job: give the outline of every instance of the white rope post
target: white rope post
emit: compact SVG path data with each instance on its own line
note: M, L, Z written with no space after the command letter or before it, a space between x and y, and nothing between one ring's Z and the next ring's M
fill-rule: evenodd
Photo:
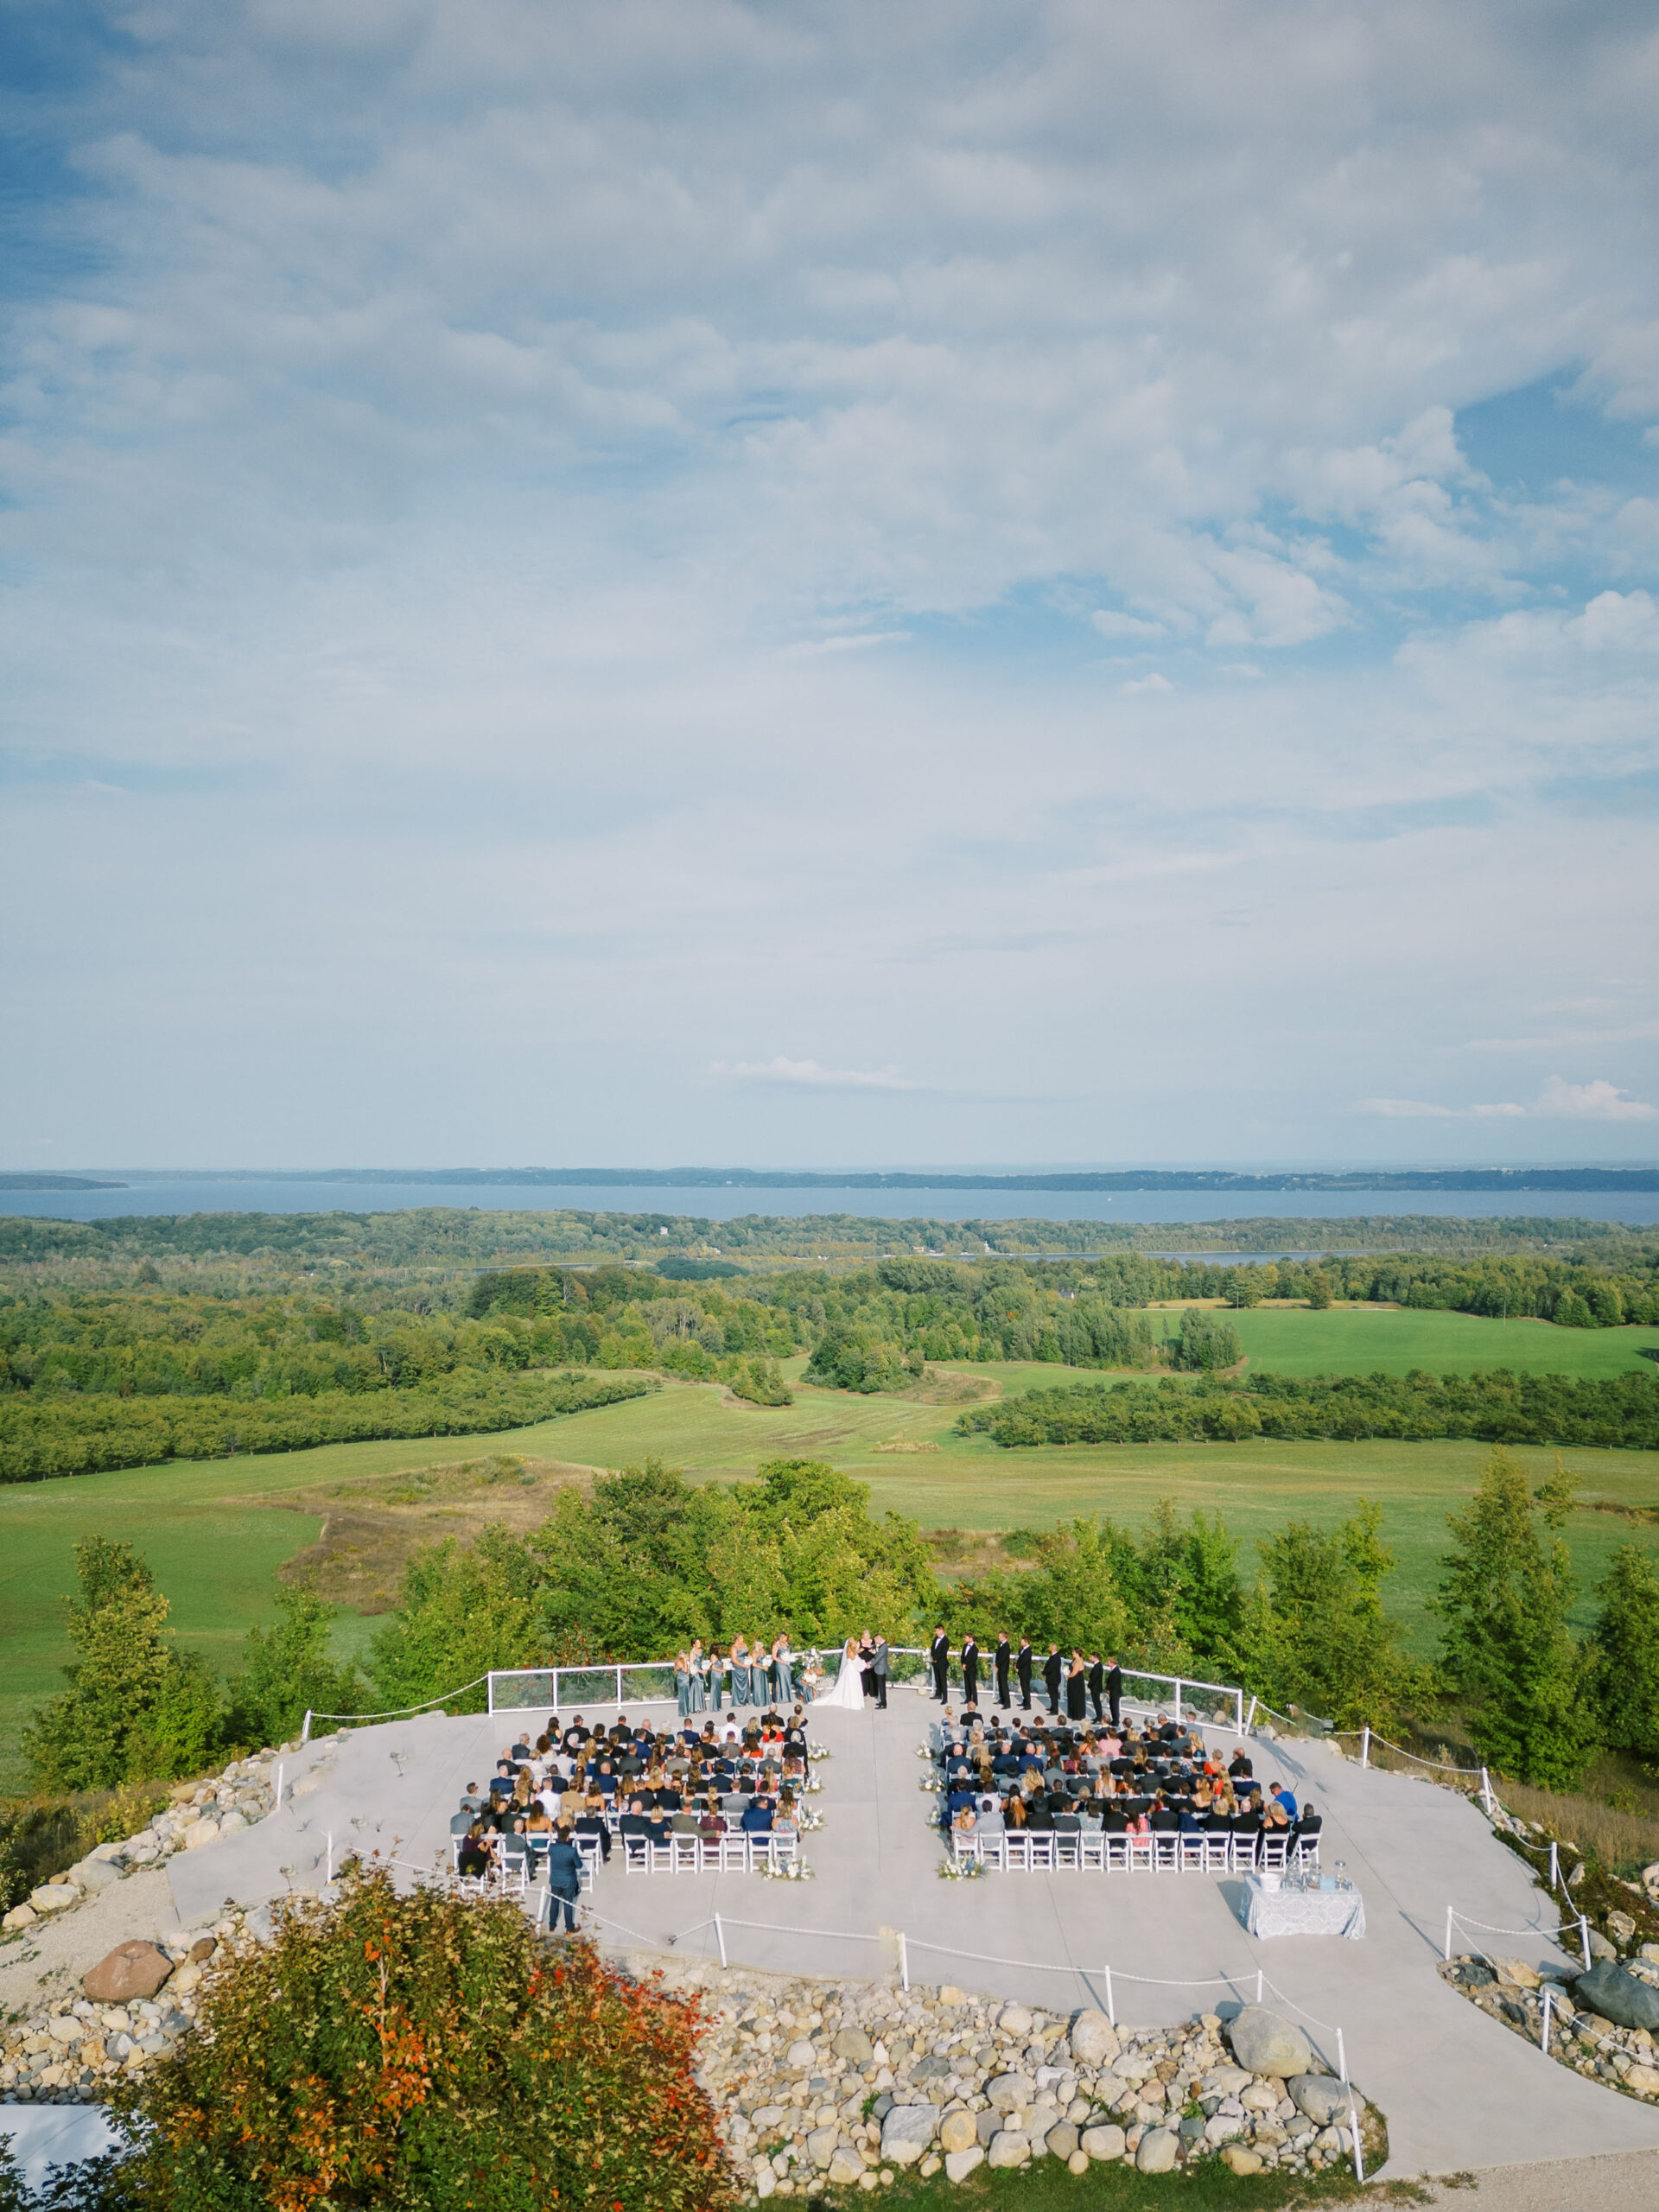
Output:
M1371 1732L1370 1725L1366 1724L1363 1728L1360 1764L1362 1769L1368 1769Z
M1343 2030L1338 2025L1336 2030L1339 2079L1345 2086L1349 2081Z
M1559 1845L1555 1840L1552 1840L1549 1846L1549 1865L1548 1881L1552 1892L1558 1891L1560 1885L1559 1865Z
M1449 1962L1452 1957L1453 1910L1449 1904L1446 1910L1446 1931L1443 1949L1443 1957L1445 1961Z
M1182 1681L1177 1677L1174 1686L1174 1702L1173 1719L1178 1728L1182 1723L1183 1717L1182 1702Z
M1549 2051L1552 1995L1551 1986L1547 1982L1543 1987L1541 2028L1541 2048L1547 2056Z
M1111 1967L1108 1965L1103 1969L1106 1999L1107 2016L1110 2024L1116 2027L1115 2003Z
M312 1709L308 1709L304 1714L301 1739L302 1745L308 1743L314 1715Z
M1491 1787L1488 1770L1484 1766L1480 1769L1481 1781L1481 1792L1483 1805L1489 1818L1494 1817L1495 1807Z
M900 1930L898 1938L899 1967L902 1987L907 1992L910 1987L906 1940L905 1932Z
M1256 1707L1258 1701L1256 1696L1253 1694L1250 1700L1249 1709L1243 1724L1243 1732L1248 1735L1252 1731Z
M327 1835L326 1884L332 1884L334 1878L333 1858L333 1831L328 1831Z
M721 1964L723 1969L728 1963L721 1916L717 1913L713 1916L713 1923L715 1933Z
M1592 1965L1592 1960L1587 1917L1581 1912L1579 1917L1579 1924L1583 1965L1586 1972L1589 1972Z
M279 1810L282 1802L284 1773L284 1763L279 1761L276 1775L274 1810Z
M1241 1688L1235 1690L1235 1734L1242 1738L1245 1732L1245 1726L1243 1715L1243 1694Z
M1256 1978L1256 1988L1255 2003L1260 2005L1264 2002L1264 1974L1262 1969L1258 1968Z
M1351 2124L1351 2138L1354 2171L1357 2183L1363 2185L1364 2177L1360 2130L1354 2097L1351 2086L1349 2098L1349 2113Z

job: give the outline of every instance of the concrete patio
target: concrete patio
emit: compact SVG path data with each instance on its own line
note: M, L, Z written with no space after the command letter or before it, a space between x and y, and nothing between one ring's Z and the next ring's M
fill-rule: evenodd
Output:
M1446 1908L1524 1935L1485 1939L1503 1955L1560 1962L1553 1904L1468 1801L1428 1783L1357 1767L1322 1745L1254 1745L1257 1777L1284 1779L1325 1813L1324 1865L1342 1861L1365 1896L1368 1930L1363 1942L1303 1936L1255 1942L1240 1924L1236 1879L1186 1873L1007 1872L969 1883L944 1882L918 1749L936 1708L906 1688L885 1713L820 1712L812 1732L835 1755L817 1768L826 1826L801 1844L815 1878L785 1884L743 1874L625 1875L620 1851L599 1877L584 1916L607 1946L713 1957L718 1911L732 1964L861 1980L896 1972L902 1930L913 1981L950 1982L1059 2008L1101 2003L1109 1965L1119 2022L1154 2024L1255 1998L1258 1969L1270 1983L1267 2001L1313 2016L1316 2043L1334 2063L1340 2025L1351 2076L1389 2118L1392 2175L1442 2172L1659 2147L1659 2113L1567 2071L1475 2010L1437 1976ZM288 1763L284 1805L257 1827L169 1862L181 1919L323 1884L329 1856L378 1852L412 1871L448 1863L448 1820L467 1783L486 1782L520 1715L387 1723L314 1744Z

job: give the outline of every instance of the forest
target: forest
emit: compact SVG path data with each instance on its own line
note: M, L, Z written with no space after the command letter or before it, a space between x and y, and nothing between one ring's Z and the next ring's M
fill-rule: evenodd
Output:
M1275 1299L1324 1308L1340 1297L1489 1317L1528 1315L1589 1331L1659 1318L1659 1250L1632 1243L1616 1268L1580 1254L1325 1255L1319 1262L1183 1262L1124 1250L1084 1261L887 1255L872 1267L743 1268L715 1255L666 1253L655 1266L620 1262L475 1268L425 1276L308 1269L251 1255L228 1277L219 1261L100 1264L94 1283L44 1281L14 1264L0 1289L0 1480L25 1480L161 1461L375 1438L489 1433L656 1388L650 1376L716 1382L761 1406L791 1402L779 1363L805 1352L808 1382L865 1395L910 1388L932 1363L1033 1362L1074 1369L1224 1376L1242 1357L1234 1312ZM1030 1401L974 1417L999 1443L1291 1436L1440 1435L1648 1446L1656 1440L1656 1380L1516 1377L1500 1370L1465 1378L1346 1378L1296 1384L1261 1375L1220 1392L1103 1392ZM1181 1298L1216 1302L1148 1310Z

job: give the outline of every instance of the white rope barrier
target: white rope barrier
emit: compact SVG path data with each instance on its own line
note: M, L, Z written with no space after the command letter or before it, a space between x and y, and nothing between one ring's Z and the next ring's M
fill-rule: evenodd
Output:
M1518 1938L1524 1937L1542 1938L1566 1948L1563 1939L1571 1929L1580 1943L1584 1970L1589 1972L1592 1963L1587 1916L1581 1913L1573 1921L1561 1923L1554 1930L1535 1928L1512 1929L1495 1926L1470 1919L1448 1904L1442 1959L1450 1962L1454 1924L1461 1929ZM1480 1956L1489 1955L1477 1945Z
M447 1703L490 1679L487 1674L456 1689L410 1707L377 1713L348 1714L321 1712L308 1708L304 1717L301 1739L302 1745L308 1741L312 1722L317 1719L351 1722L382 1720L391 1718L408 1717Z

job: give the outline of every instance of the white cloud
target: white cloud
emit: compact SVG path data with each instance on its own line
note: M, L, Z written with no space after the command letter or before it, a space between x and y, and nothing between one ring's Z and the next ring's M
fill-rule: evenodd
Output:
M1110 610L1096 610L1090 617L1092 626L1101 634L1109 638L1156 639L1166 635L1166 626L1160 623L1145 620L1121 612Z
M716 1076L756 1082L821 1088L909 1091L924 1088L892 1067L872 1070L842 1070L826 1068L813 1059L794 1060L780 1055L767 1063L714 1064L709 1071Z
M1443 1104L1409 1099L1374 1098L1359 1101L1356 1110L1385 1118L1402 1119L1478 1120L1485 1121L1523 1117L1527 1109L1516 1103L1476 1103L1465 1109L1451 1108Z
M1659 1119L1659 1108L1630 1097L1624 1090L1604 1079L1575 1085L1559 1077L1550 1077L1541 1087L1534 1111L1541 1118L1611 1122L1647 1122Z
M1127 681L1120 687L1124 695L1149 694L1165 694L1172 692L1175 688L1172 682L1160 672L1153 671L1142 677Z

